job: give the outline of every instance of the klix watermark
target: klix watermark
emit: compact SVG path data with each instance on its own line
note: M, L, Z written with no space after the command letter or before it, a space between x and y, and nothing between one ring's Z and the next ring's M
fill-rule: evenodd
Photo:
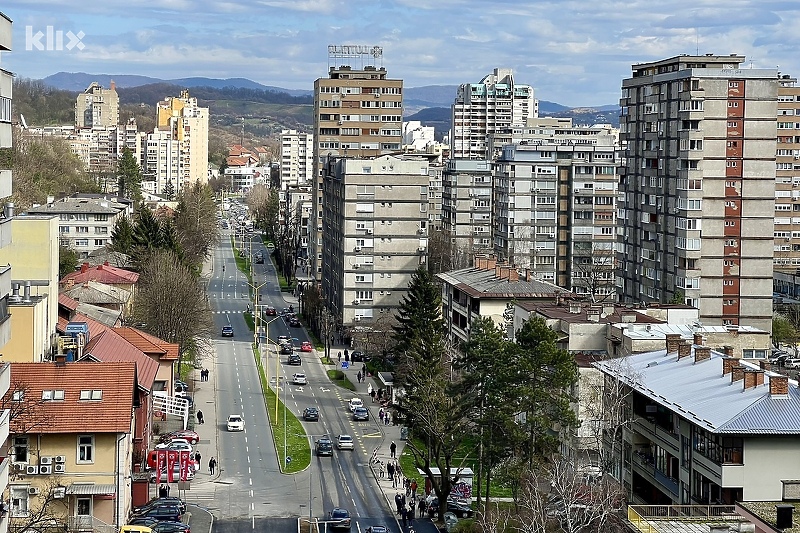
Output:
M45 27L45 31L38 30L34 34L34 26L27 25L25 28L25 50L30 51L34 50L45 51L83 50L85 46L82 40L85 36L83 30L76 33L69 31L55 30L53 26L49 25Z

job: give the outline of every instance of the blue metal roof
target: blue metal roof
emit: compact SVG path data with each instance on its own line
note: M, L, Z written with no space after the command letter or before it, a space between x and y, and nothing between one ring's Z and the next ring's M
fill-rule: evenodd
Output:
M732 384L730 374L723 375L723 364L724 354L712 351L710 359L695 363L693 346L692 354L679 360L676 353L667 354L666 350L637 354L622 358L597 362L593 365L604 373L618 378L648 398L712 433L757 434L800 434L800 392L796 381L789 380L788 395L770 395L769 380L779 374L768 371L764 372L764 384L745 390L742 379ZM742 367L759 370L758 366L744 360L738 360Z

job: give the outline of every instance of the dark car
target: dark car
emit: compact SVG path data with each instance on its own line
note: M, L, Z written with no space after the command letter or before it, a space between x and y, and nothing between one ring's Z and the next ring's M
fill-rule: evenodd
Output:
M166 521L162 521L157 524L151 527L153 533L191 533L191 529L189 525L184 523L178 522Z
M293 354L293 346L290 344L283 343L285 344L282 344L280 350L280 354L285 355Z
M319 410L315 407L306 407L303 412L303 419L307 421L319 421Z
M268 306L264 308L264 314L267 316L277 316L277 311L274 307Z
M356 362L361 362L365 361L365 354L361 351L355 350L357 351L353 351L350 355L351 359L351 361Z
M323 437L316 441L316 452L318 456L333 456L333 447L332 443L330 439L326 437Z
M288 356L287 360L287 364L290 365L301 365L302 361L300 355L293 353Z
M133 518L129 520L127 525L143 526L152 528L154 525L159 523L159 521L155 519L151 518Z
M233 327L228 325L229 326L223 326L221 332L221 336L224 337L233 337L234 335Z
M264 263L264 259L263 255L259 254L256 254L255 259L255 263L258 264L262 264Z
M336 507L329 514L329 519L328 526L332 529L342 529L351 530L351 516L348 510Z
M363 407L356 407L353 412L353 420L358 421L364 421L369 419L369 412L367 408Z
M451 512L460 518L469 517L473 517L474 511L470 505L451 498L447 498L447 512ZM439 503L438 498L433 498L428 504L427 512L431 518L438 513Z
M295 317L293 317L289 319L289 326L292 327L300 327L301 325L300 321Z
M133 514L136 514L151 507L155 505L162 504L169 504L178 506L182 514L186 514L186 503L181 499L175 496L171 497L167 496L168 497L162 497L154 498L149 501L144 505L133 509Z
M134 517L139 518L145 517L149 518L153 518L160 521L168 521L179 522L183 513L181 511L179 506L172 503L158 503L134 514Z

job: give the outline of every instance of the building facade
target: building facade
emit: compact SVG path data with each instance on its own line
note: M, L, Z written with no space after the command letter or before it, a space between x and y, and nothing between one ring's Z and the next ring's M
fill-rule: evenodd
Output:
M180 160L179 177L174 190L178 193L183 187L198 182L203 183L207 182L208 172L208 135L209 113L208 108L200 107L195 97L190 97L188 91L184 89L179 97L168 97L157 104L156 114L157 122L154 133L159 132L167 133L169 138L178 143L178 151ZM172 150L170 146L165 155L172 155ZM148 162L150 146L148 142ZM159 158L163 157L159 152Z
M632 77L622 81L620 136L626 148L626 166L620 187L617 287L622 302L635 303L682 301L699 309L703 324L748 325L771 331L773 241L777 99L779 83L776 69L740 69L744 56L679 56L655 62L634 65Z
M313 179L313 135L309 133L300 133L295 130L282 130L281 135L281 155L280 178L281 188L311 185Z
M775 204L774 251L773 264L777 274L795 274L800 267L800 171L800 119L793 118L800 115L800 88L797 84L797 79L783 74L779 79L777 121L776 176Z
M491 252L493 248L492 241L492 200L493 196L492 185L492 170L490 162L486 160L469 160L449 159L445 165L442 174L441 226L445 237L449 239L456 250L470 262L472 257L478 254Z
M111 81L109 89L104 89L98 82L92 82L88 88L77 96L75 107L75 124L77 128L108 127L117 126L119 122L119 98L113 81Z
M326 236L323 246L322 291L332 312L344 326L362 325L395 313L408 288L412 273L426 262L427 238L426 234L429 178L426 159L409 156L382 156L371 159L330 158L324 170L323 209L323 230Z
M538 102L534 96L534 89L529 85L515 83L512 69L495 68L493 73L485 76L480 82L460 85L452 108L451 155L454 159L494 159L486 139L488 135L501 131L510 131L512 126L524 125L528 119L538 117ZM503 141L510 142L510 137Z
M313 152L314 180L313 212L310 221L310 254L312 275L320 280L322 275L323 233L323 160L329 156L367 158L400 151L402 146L403 80L388 78L384 67L367 66L357 69L346 66L330 67L328 78L317 79L314 84L314 148Z

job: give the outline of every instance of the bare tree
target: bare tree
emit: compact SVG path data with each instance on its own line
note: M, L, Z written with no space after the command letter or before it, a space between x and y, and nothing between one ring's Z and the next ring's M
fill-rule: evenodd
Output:
M29 385L19 380L14 380L12 374L12 383L8 391L0 401L0 411L9 410L10 431L14 434L23 435L30 433L35 433L38 428L48 426L52 420L52 416L46 409L46 401L39 396L32 394Z
M332 341L332 337L336 328L337 322L336 318L327 307L323 307L320 311L319 319L320 331L325 348L325 355L327 359L330 359L330 353Z
M178 244L187 264L195 266L201 265L219 239L218 224L216 218L216 208L213 196L213 192L209 186L196 182L195 184L181 191L178 205L175 215L175 222Z
M449 232L441 229L435 229L430 227L428 237L428 269L433 274L468 267L472 259L472 253L467 248L458 245L452 237Z
M65 481L59 476L51 476L44 484L39 486L39 494L31 498L26 511L15 507L13 500L11 505L10 514L9 531L16 533L24 533L28 532L37 533L45 531L66 531L70 529L68 522L69 508L65 490Z
M576 245L576 250L572 262L571 289L585 296L592 303L602 302L615 297L614 274L617 265L612 243L608 247L602 246L597 243L584 243L593 248L582 253L580 247Z
M379 317L369 325L357 327L352 329L352 337L358 347L371 356L373 362L378 360L383 361L390 355L394 342L393 338L394 332L394 327L397 323L396 319L391 315L384 315Z

